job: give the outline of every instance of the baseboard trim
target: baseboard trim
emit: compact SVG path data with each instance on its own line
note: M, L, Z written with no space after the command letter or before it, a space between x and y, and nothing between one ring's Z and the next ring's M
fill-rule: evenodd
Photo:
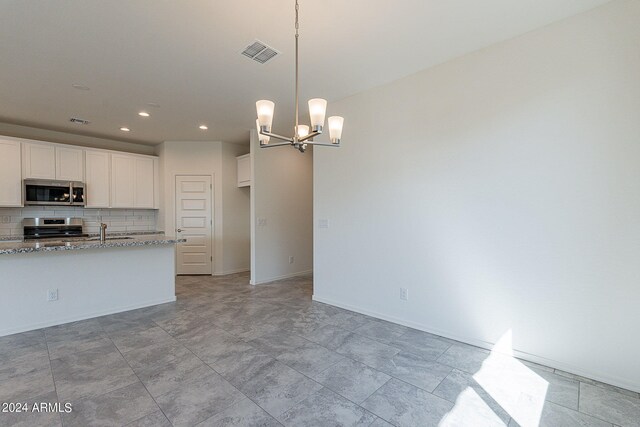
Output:
M250 271L251 270L247 267L248 268L243 268L231 270L229 270L222 272L215 272L211 275L216 276L222 276L232 274L241 273Z
M174 295L172 298L168 298L148 301L141 303L128 306L124 306L108 310L102 310L50 321L31 324L15 328L0 330L0 337L39 329L94 318L128 311L177 301Z
M306 275L311 274L313 273L313 269L299 272L291 273L286 275L260 280L256 280L255 283L250 284L257 285L270 283L272 282L289 278Z
M449 333L448 331L438 330L422 324L404 319L399 318L359 307L346 304L327 298L318 296L314 294L311 298L315 301L330 305L391 322L464 343L490 350L492 349L495 343L484 341ZM614 377L598 372L591 372L567 363L547 358L537 355L513 349L514 356L520 359L546 366L573 374L591 379L636 392L640 392L640 385L629 383L626 379Z

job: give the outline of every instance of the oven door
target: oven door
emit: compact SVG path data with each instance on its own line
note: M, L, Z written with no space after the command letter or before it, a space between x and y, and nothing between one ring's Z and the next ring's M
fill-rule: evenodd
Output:
M71 186L69 181L37 180L24 180L24 205L70 205L72 202L72 196Z

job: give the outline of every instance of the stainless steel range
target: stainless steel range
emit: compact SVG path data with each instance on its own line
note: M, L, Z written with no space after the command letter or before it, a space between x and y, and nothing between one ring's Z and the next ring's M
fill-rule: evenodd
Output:
M23 233L25 239L38 239L88 237L83 231L83 222L82 218L23 218Z

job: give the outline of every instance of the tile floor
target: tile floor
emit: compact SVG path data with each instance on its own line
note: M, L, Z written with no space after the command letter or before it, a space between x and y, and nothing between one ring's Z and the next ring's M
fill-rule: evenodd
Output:
M590 426L640 426L640 395L539 365L492 357L488 351L323 304L311 302L312 278L304 277L256 287L249 286L245 273L222 277L178 277L178 302L0 338L0 402L26 402L73 403L72 413L0 414L0 425L47 426L328 426L345 425L368 426Z

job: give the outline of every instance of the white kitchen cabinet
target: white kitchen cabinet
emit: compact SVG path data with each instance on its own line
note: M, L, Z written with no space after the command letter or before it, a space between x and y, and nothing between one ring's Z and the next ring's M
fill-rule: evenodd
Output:
M250 153L242 156L237 157L237 186L242 187L251 186L251 160Z
M83 150L75 148L56 146L55 148L56 170L56 180L63 180L76 181L80 182L84 181L84 161Z
M110 205L110 190L111 184L110 180L111 166L110 162L111 156L110 152L99 150L86 150L85 154L86 176L85 186L86 196L86 208L108 208Z
M134 208L143 208L154 209L154 165L153 158L147 157L136 157L134 161L135 163L135 189Z
M136 174L135 171L135 158L131 155L115 153L111 155L111 208L133 208L135 204L135 191L134 182Z
M26 179L56 179L56 163L55 146L47 144L23 143L23 177Z
M50 179L55 180L84 181L84 158L82 149L43 143L23 143L23 177L27 179Z
M22 191L21 156L21 143L13 140L0 138L0 207L18 207L22 206Z
M154 186L154 200L153 209L160 209L160 187L159 182L160 184L159 163L159 158L154 156L153 160L154 174L153 178Z
M121 153L111 153L111 208L127 208L154 209L156 206L156 188L158 184L156 177L156 167L157 162L154 157L146 156L133 155Z

